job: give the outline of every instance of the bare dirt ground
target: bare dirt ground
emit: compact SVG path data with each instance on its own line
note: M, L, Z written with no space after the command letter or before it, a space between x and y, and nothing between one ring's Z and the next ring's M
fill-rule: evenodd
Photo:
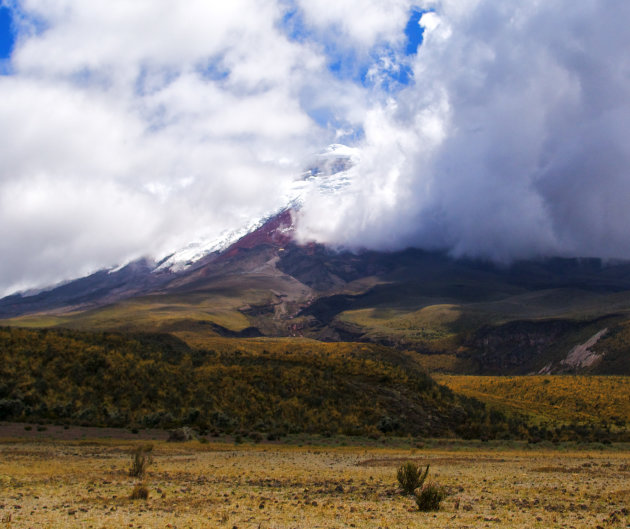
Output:
M141 429L134 432L129 429L55 425L47 424L0 422L0 439L8 439L12 438L30 440L66 440L99 439L140 440L166 440L169 435L166 430L156 429Z
M122 440L7 440L0 442L0 528L214 528L242 529L335 528L454 528L465 529L510 527L519 528L630 528L630 452L617 450L573 451L534 449L399 449L387 448L287 446L262 444L242 445L192 442L179 444L153 441L153 462L142 480L128 476L133 448L145 442ZM397 466L408 460L431 465L430 478L450 491L439 512L420 513L411 499L398 493L395 476ZM141 480L150 492L147 500L130 500L131 490Z

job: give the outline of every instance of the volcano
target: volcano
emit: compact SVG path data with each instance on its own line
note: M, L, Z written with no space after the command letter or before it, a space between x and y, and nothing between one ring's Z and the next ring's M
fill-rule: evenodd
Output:
M399 252L341 251L317 243L301 244L296 239L296 222L304 195L311 192L334 193L352 183L349 173L355 160L353 150L333 145L293 184L282 207L259 218L247 219L241 227L208 240L199 240L158 260L145 258L36 292L15 294L0 300L0 320L9 325L119 331L168 333L201 347L209 337L239 337L300 338L327 341L369 342L430 356L439 369L455 372L493 374L560 373L630 373L630 359L625 343L630 343L630 263L585 259L554 258L514 262L508 266L485 261L453 258L446 253L409 248Z

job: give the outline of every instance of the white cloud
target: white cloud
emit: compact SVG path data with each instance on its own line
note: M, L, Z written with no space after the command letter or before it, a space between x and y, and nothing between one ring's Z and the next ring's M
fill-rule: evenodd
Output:
M21 30L11 59L12 75L0 77L0 198L12 207L1 211L0 252L13 258L0 260L0 291L7 291L19 285L39 286L143 254L159 254L186 244L199 234L216 234L276 205L285 183L302 170L302 161L335 137L336 130L319 127L309 115L315 98L305 100L304 95L315 85L325 86L329 77L324 58L308 44L292 42L279 25L285 9L276 0L219 2L194 1L175 4L161 0L94 2L75 0L26 0L10 2ZM333 79L342 114L357 102L343 103L343 95L355 89ZM314 104L328 104L326 96Z
M366 52L379 43L400 44L404 39L403 31L409 17L409 11L413 4L408 0L321 0L317 1L305 0L298 0L298 4L304 13L307 24L322 32L327 33L330 39L334 34L335 42L339 45L350 48L354 48L358 46L361 51Z
M410 245L451 249L452 253L489 257L502 260L548 254L630 257L630 209L626 205L630 190L630 59L626 51L630 45L630 35L622 26L630 16L630 5L623 2L509 2L447 0L424 3L435 11L422 16L420 23L425 27L425 39L413 64L415 83L398 93L394 105L390 102L368 113L361 163L355 170L358 183L348 196L313 199L302 213L301 234L334 244L388 248ZM334 220L323 218L322 210L340 212Z

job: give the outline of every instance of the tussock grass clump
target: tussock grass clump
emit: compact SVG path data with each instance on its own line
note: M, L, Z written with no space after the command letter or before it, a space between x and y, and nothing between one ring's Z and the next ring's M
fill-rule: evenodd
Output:
M429 471L429 464L423 472L421 466L417 465L412 462L407 462L399 467L397 471L397 479L403 494L408 495L413 495L415 490L421 487L426 479Z
M149 496L149 489L142 483L137 483L134 487L130 496L130 500L147 500Z
M129 476L134 477L143 477L148 467L153 461L152 456L153 444L145 444L147 445L138 446L131 455L131 463L129 471Z
M417 465L412 462L407 462L399 467L397 471L397 479L403 494L413 496L417 506L420 511L432 511L439 510L440 504L446 495L445 489L433 482L425 483L427 477L429 472L430 465L427 465L423 472L421 465Z
M432 482L422 485L421 490L417 490L413 493L415 501L420 511L435 511L439 510L441 501L445 498L446 492L444 488Z

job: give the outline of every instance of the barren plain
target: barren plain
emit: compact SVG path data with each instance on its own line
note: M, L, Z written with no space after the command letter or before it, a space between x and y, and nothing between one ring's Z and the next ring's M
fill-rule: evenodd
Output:
M493 527L544 528L630 528L630 451L621 447L550 447L480 443L463 444L451 442L409 443L408 447L323 446L311 441L293 445L266 443L237 445L221 441L176 443L103 439L70 441L49 439L6 439L0 443L0 528L206 528L270 529L309 528L448 528L471 529ZM411 498L400 495L396 481L396 467L407 461L431 465L429 479L447 488L448 495L437 512L419 512ZM153 460L142 479L129 477L131 455L136 447L151 442ZM129 495L140 481L148 488L148 500L132 500Z

